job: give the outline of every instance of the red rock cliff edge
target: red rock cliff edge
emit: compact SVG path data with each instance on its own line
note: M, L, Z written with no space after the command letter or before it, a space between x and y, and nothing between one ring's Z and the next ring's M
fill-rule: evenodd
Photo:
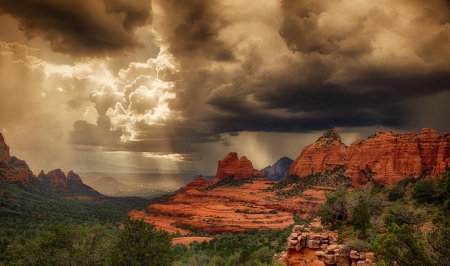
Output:
M420 134L408 133L379 132L364 140L357 140L347 147L342 143L339 135L333 130L327 132L314 143L304 148L299 156L290 167L290 174L295 174L302 177L315 173L323 173L332 169L339 165L347 165L346 175L351 178L353 185L358 186L367 181L369 176L381 184L394 184L408 177L416 178L422 175L438 177L450 166L450 133L438 134L432 129L425 127Z

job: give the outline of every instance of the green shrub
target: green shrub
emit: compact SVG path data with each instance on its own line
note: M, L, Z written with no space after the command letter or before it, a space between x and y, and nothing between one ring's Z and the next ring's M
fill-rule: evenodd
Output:
M350 240L345 244L352 250L356 250L360 252L368 252L372 250L371 245L369 242L359 239L352 239L354 240Z
M421 180L417 181L411 189L411 198L416 200L419 203L433 203L435 194L436 192L435 183L433 179L423 179L425 180Z
M352 217L349 222L353 225L356 230L360 230L361 232L362 233L358 235L358 238L362 239L366 238L366 232L371 226L370 219L371 217L368 210L368 202L364 202L359 204L354 208Z
M386 213L383 218L384 221L387 226L391 226L393 224L401 225L405 224L410 225L417 228L425 222L427 218L426 212L421 208L415 208L412 206L401 202L397 202L387 209Z
M388 233L378 236L372 243L372 247L375 253L380 256L381 260L388 266L398 265L407 266L416 266L433 265L425 249L424 245L417 236L414 235L411 227L406 224L400 226L394 223L388 229Z
M155 229L153 224L148 224L141 220L128 220L125 224L123 230L119 233L117 241L114 244L112 249L111 264L114 265L143 265L158 266L171 265L174 257L172 253L171 242L171 236L165 231Z
M388 197L389 201L394 202L404 197L405 193L405 191L403 187L399 185L394 185L390 190L388 194Z

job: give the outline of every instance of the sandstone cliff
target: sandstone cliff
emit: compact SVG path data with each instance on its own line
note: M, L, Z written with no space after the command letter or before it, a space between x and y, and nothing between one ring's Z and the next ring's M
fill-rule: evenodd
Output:
M2 162L4 164L0 164L0 182L29 182L31 178L36 178L28 166L25 161L19 159L12 155L8 163Z
M98 197L102 195L94 189L87 185L83 183L79 175L70 170L66 176L64 172L60 169L57 169L50 171L46 174L42 170L36 178L42 183L48 186L52 190L61 194L65 196L81 196Z
M38 178L43 180L49 182L51 188L55 191L64 190L68 188L67 178L64 172L60 169L56 169L51 171L44 175L42 170L38 176Z
M67 180L70 181L68 180L79 183L83 183L83 181L82 181L80 176L72 171L71 169L67 174Z
M266 176L273 180L277 181L282 179L288 176L289 174L289 169L290 165L294 162L293 160L287 157L281 157L274 165L270 165L261 170L261 173Z
M239 158L236 152L231 152L221 160L219 160L218 165L217 173L215 178L213 181L214 183L230 176L233 176L235 180L246 178L254 176L262 176L262 174L254 169L251 161L244 156L239 159Z
M50 189L64 196L77 197L78 200L80 196L85 198L82 200L90 200L93 198L104 197L100 193L83 183L79 175L73 172L72 170L68 172L67 177L61 169L57 169L50 171L46 174L42 170L36 177L28 166L25 161L19 159L14 156L10 156L9 149L1 133L0 134L0 182L11 183L21 182L21 186L29 188Z
M318 173L322 174L333 169L337 166L345 164L347 152L347 147L343 144L339 135L334 129L325 133L314 143L304 148L299 156L290 167L290 174L295 174L301 177L311 174Z
M6 144L3 136L0 132L0 162L3 162L8 163L10 160L10 155L9 148Z
M420 134L408 133L379 132L364 140L357 140L348 147L343 144L337 132L333 130L327 132L313 144L304 148L300 155L290 167L290 174L295 174L301 177L316 173L323 173L331 170L340 165L345 165L347 169L345 174L351 178L353 185L359 186L372 179L381 184L394 184L408 177L417 178L421 175L439 177L450 165L450 133L439 134L430 128L424 128Z

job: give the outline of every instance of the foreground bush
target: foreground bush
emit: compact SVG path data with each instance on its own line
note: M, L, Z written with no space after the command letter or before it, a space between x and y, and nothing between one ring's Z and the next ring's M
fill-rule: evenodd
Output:
M112 248L111 265L125 266L130 265L136 265L161 266L170 265L173 260L171 244L172 237L166 232L159 229L155 229L153 224L148 224L141 220L130 220L125 223L124 228L119 234Z

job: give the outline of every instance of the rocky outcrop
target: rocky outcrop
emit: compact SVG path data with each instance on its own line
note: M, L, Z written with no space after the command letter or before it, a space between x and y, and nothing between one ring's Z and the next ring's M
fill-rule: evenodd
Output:
M422 161L422 171L428 172L433 176L438 176L447 170L450 166L450 133L445 133L442 135L438 135L436 131L427 127L422 130L421 135L418 135L419 145L419 151Z
M28 166L25 161L19 159L14 156L11 156L9 162L7 163L3 162L3 165L0 166L0 182L28 182L31 180L30 179L34 178L34 175Z
M316 173L323 173L331 170L340 165L346 165L345 175L351 178L353 185L360 186L371 179L381 184L394 184L408 177L432 176L438 178L450 165L450 133L439 134L430 128L424 128L421 134L409 133L378 132L365 140L356 140L347 148L341 141L336 131L330 131L326 133L313 144L304 148L301 154L291 166L289 174L295 174L301 177Z
M304 254L310 253L304 251L315 251L316 260L323 262L325 266L334 266L365 265L370 266L374 265L373 260L374 257L373 252L360 252L356 250L352 250L347 246L343 244L337 244L337 233L333 231L324 230L318 234L313 232L319 222L316 219L307 229L302 225L296 225L293 227L291 235L287 238L288 246L288 251L284 259L285 265L304 265L297 262L297 260L305 260L303 256L298 256ZM313 260L307 265L313 264Z
M45 190L49 189L62 195L69 199L72 199L88 201L101 201L106 198L94 189L84 184L80 176L72 171L68 171L67 177L61 169L56 169L51 171L46 174L42 170L36 177L32 172L25 161L19 159L14 156L10 156L9 147L7 146L1 133L0 134L0 182L11 183L19 182L20 186L35 191Z
M177 192L182 192L193 189L198 189L203 188L209 185L210 183L209 181L202 177L204 176L200 175L197 178L190 182L186 185L180 188Z
M73 170L70 170L67 175L67 179L68 181L70 180L78 183L82 183L82 180L79 175L73 172Z
M46 174L42 175L43 171L38 175L38 178L44 180L44 182L48 182L53 191L58 191L63 189L64 190L68 188L67 178L64 172L60 169L57 169L50 171Z
M314 143L304 148L299 156L290 167L290 174L295 174L301 177L316 173L324 173L332 170L338 166L346 163L347 147L343 144L339 135L335 130L329 130Z
M236 152L231 152L221 160L219 160L218 165L217 173L215 178L212 183L214 183L228 177L233 176L235 180L246 178L254 176L262 176L262 174L254 169L251 161L244 156L239 158Z
M92 197L100 197L102 196L99 192L87 185L83 183L79 175L70 170L66 176L64 172L60 169L56 169L51 171L44 175L44 171L41 171L36 178L41 182L49 186L52 190L72 199L79 199L83 200L83 196ZM93 201L92 199L88 199L89 201Z
M350 145L347 157L347 170L345 174L351 177L354 185L361 184L368 181L367 178L371 177L380 184L393 184L398 182L409 176L418 177L422 174L422 161L420 155L417 135L413 133L397 134L390 132L378 132L375 136L363 141L358 141L354 142Z
M8 163L10 160L10 153L9 148L6 144L3 136L0 132L0 162L3 162Z
M293 160L287 157L281 157L274 165L270 165L261 170L261 173L266 176L270 178L271 180L278 181L282 179L287 177L289 174L289 169L290 165L294 162Z

